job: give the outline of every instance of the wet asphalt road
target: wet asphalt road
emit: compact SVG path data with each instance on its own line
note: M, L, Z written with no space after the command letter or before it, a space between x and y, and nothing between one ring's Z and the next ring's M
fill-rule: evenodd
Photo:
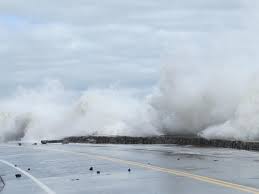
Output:
M161 145L95 145L69 144L65 145L57 144L39 145L35 146L28 144L24 144L20 147L15 144L0 144L0 174L3 178L6 184L1 194L13 194L22 193L26 194L35 193L51 193L110 194L184 194L223 193L221 194L258 193L254 188L259 188L259 153L253 152L214 148L197 148L189 146ZM15 173L22 173L22 178L15 178ZM93 171L88 170L92 165ZM130 167L131 172L127 172ZM100 174L95 173L100 170ZM17 169L13 164L17 165Z

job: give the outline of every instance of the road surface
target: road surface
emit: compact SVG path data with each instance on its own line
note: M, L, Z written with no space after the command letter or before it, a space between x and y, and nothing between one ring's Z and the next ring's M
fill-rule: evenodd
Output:
M33 193L57 193L64 194L68 193L89 194L192 194L208 194L219 193L224 194L259 193L259 153L255 152L216 148L200 148L189 146L163 145L105 145L83 144L68 144L64 145L58 144L37 145L25 144L18 146L15 144L0 144L0 174L5 182L5 186L1 194ZM21 179L14 176L18 173L22 174ZM93 166L93 171L88 170ZM100 174L96 173L100 170Z

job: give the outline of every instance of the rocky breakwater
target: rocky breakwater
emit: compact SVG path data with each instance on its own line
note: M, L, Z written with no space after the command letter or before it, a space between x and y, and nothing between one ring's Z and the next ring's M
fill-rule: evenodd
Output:
M62 141L64 141L72 143L84 143L107 144L169 144L186 145L190 145L204 147L216 147L229 148L247 150L254 150L259 151L259 142L249 142L230 140L210 139L212 140L201 138L202 137L171 136L165 135L167 136L159 136L141 137L119 136L76 136L64 138Z

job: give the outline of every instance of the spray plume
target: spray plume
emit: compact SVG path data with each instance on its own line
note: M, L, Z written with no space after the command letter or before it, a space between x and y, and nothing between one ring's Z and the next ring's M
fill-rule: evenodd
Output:
M134 90L113 88L103 89L90 89L80 94L72 91L65 90L61 83L57 81L48 81L39 87L30 89L21 87L11 96L0 98L0 140L4 141L21 139L26 140L36 140L44 138L59 138L72 135L133 135L184 134L200 135L206 138L222 138L248 140L254 140L259 139L259 82L257 78L258 72L258 45L259 41L257 28L258 18L257 14L258 6L256 1L244 1L238 14L240 23L239 27L228 30L210 31L192 35L185 34L185 38L192 41L176 50L172 56L171 62L162 67L159 83L151 94L141 99Z

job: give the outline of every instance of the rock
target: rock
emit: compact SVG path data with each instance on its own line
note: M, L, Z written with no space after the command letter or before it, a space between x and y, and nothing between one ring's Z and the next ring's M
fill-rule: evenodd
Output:
M90 167L89 170L92 171L93 171L93 167Z
M23 145L21 144L23 143L18 143L19 146Z
M41 144L47 144L47 140L41 140Z
M26 170L30 171L32 169L29 168Z
M20 174L15 174L16 179L17 178L21 178L22 175Z
M100 171L97 171L97 174L100 174Z
M41 140L41 144L55 143L63 143L64 140Z

